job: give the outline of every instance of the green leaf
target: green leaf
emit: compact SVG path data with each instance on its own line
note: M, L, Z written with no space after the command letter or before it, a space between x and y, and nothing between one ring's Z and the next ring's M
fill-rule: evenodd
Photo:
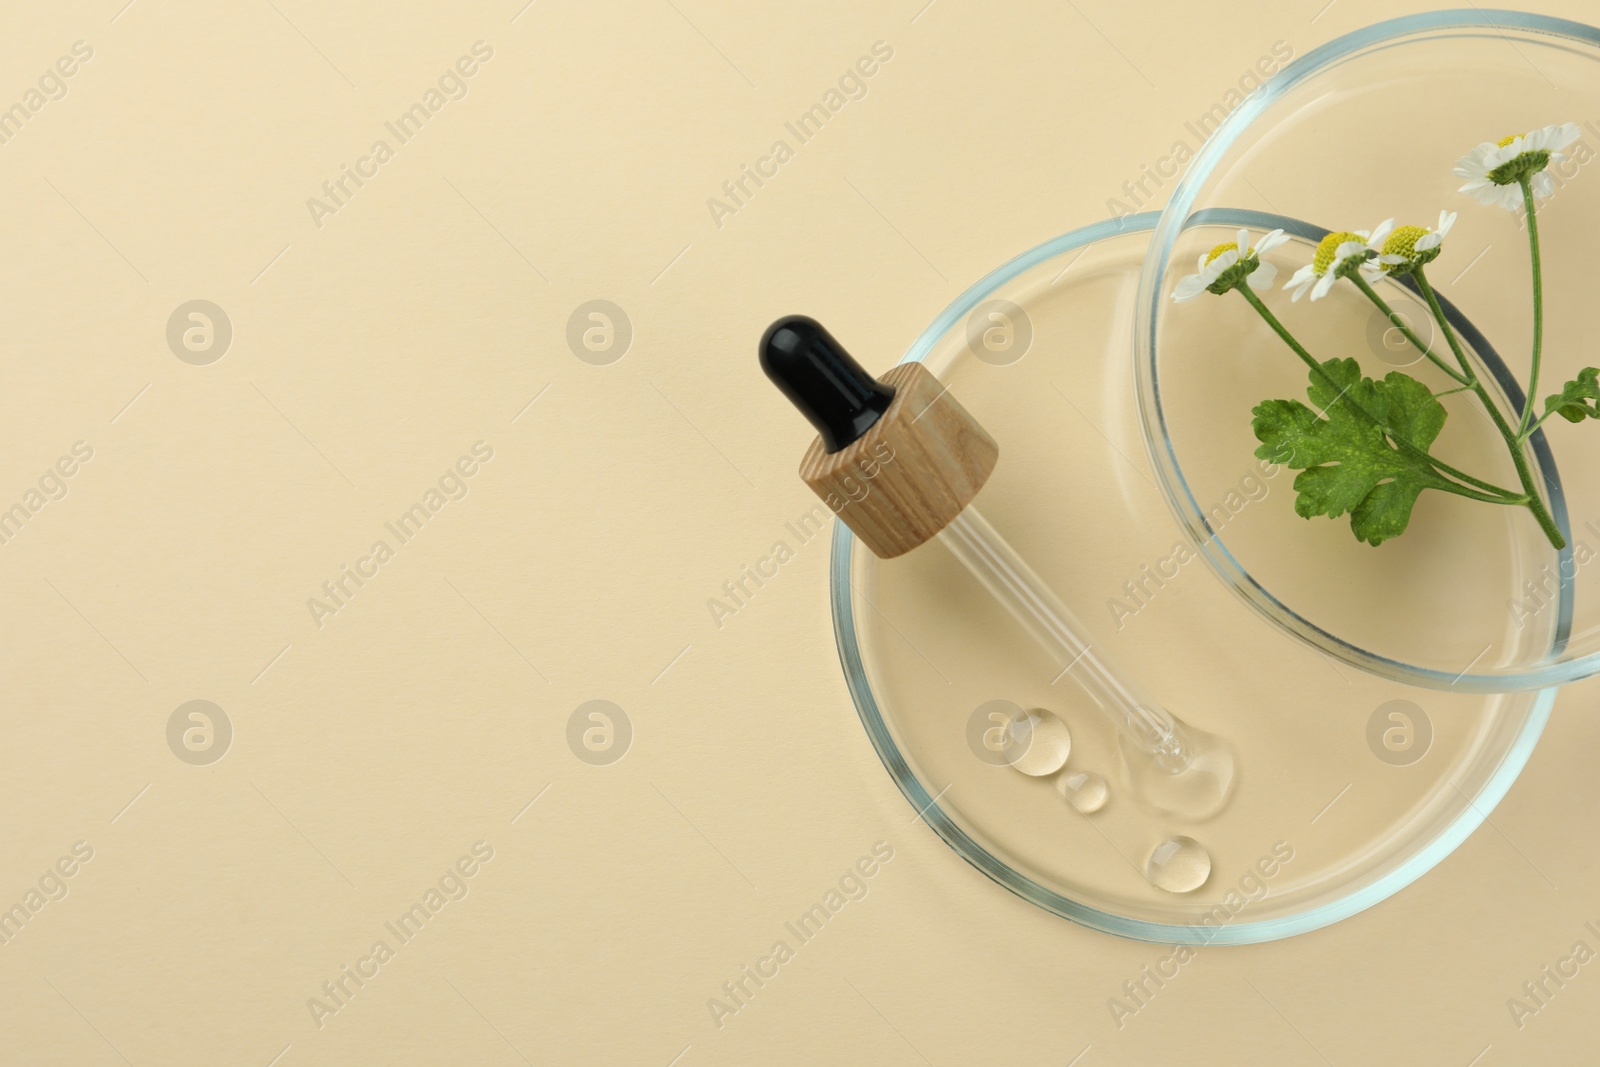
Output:
M1560 393L1546 398L1546 414L1555 411L1570 422L1579 423L1588 418L1600 418L1600 370L1591 366L1581 371L1576 379L1567 382Z
M1316 410L1296 400L1266 400L1253 409L1253 430L1260 443L1256 456L1301 471L1294 481L1296 513L1303 517L1348 515L1356 539L1375 546L1405 531L1418 495L1427 488L1448 488L1450 484L1423 457L1396 447L1390 439L1402 440L1425 453L1442 430L1448 413L1423 383L1394 371L1379 382L1361 375L1358 363L1351 359L1334 359L1321 364L1323 374L1312 374L1307 394Z
M1362 416L1349 410L1347 400L1366 413L1391 436L1404 440L1424 451L1428 450L1443 428L1447 413L1428 387L1407 375L1393 371L1380 382L1363 376L1356 359L1330 359L1322 363L1322 375L1311 374L1308 397L1321 413L1337 407L1359 420Z

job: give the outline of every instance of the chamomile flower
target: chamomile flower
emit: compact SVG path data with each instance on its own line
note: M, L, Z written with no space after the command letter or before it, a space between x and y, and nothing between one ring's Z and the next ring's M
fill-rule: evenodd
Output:
M1394 228L1394 220L1389 218L1372 231L1341 231L1328 234L1318 243L1312 263L1304 266L1290 279L1284 288L1293 290L1292 300L1297 301L1309 291L1312 301L1320 299L1328 293L1337 280L1350 277L1363 269L1369 261L1381 254L1381 246Z
M1363 266L1362 272L1367 281L1373 282L1385 275L1398 276L1408 274L1437 258L1441 251L1442 241L1453 226L1457 217L1456 213L1441 210L1436 228L1427 228L1409 225L1397 228L1382 242L1380 256Z
M1472 194L1480 203L1498 206L1514 212L1523 206L1520 182L1529 178L1533 195L1542 199L1554 194L1555 182L1546 171L1549 164L1567 159L1563 151L1579 139L1580 129L1575 124L1567 123L1559 126L1552 125L1521 135L1508 136L1497 143L1485 142L1461 158L1453 169L1456 175L1467 180L1459 191Z
M1276 278L1277 267L1260 259L1263 254L1287 242L1288 238L1280 228L1261 236L1252 246L1249 231L1240 228L1235 241L1221 244L1199 257L1198 273L1185 276L1178 283L1173 292L1173 301L1182 302L1192 299L1207 291L1220 295L1245 284L1258 291L1270 288Z

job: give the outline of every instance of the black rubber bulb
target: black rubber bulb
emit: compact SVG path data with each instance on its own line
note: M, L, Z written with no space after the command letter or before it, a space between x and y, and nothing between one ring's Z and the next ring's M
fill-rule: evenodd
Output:
M796 406L816 428L828 453L838 452L860 438L888 408L894 396L894 389L876 380L816 321L806 316L789 316L776 321L765 331L760 344L760 361L765 374Z

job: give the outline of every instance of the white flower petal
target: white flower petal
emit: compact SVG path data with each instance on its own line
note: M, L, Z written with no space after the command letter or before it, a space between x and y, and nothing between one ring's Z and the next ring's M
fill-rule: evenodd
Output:
M1549 148L1556 150L1562 150L1570 146L1580 138L1581 134L1580 128L1576 124L1568 122L1559 126L1546 127Z
M1369 256L1371 249L1368 244L1361 241L1347 241L1341 243L1336 250L1333 263L1329 267L1327 276L1335 277L1343 270L1348 268L1352 261L1365 261Z
M1192 299L1206 291L1207 283L1198 275L1188 275L1181 278L1173 292L1173 301L1182 302Z
M1442 236L1439 232L1435 231L1426 234L1415 242L1414 249L1418 252L1425 252L1439 246L1442 242ZM1388 261L1389 257L1386 256L1381 258Z
M1196 276L1201 280L1202 284L1208 286L1214 282L1225 268L1218 265L1223 257L1219 257L1203 265Z
M1320 277L1312 288L1311 295L1311 300L1316 301L1327 295L1337 278L1331 270L1330 272Z
M1495 153L1496 147L1493 143L1485 142L1461 157L1453 168L1453 172L1459 177L1466 179L1484 178L1492 167L1488 162L1491 155Z
M1300 268L1284 287L1285 290L1294 289L1292 300L1297 302L1315 282L1317 278L1313 266L1308 264Z
M1436 231L1441 237L1448 234L1455 223L1457 216L1457 212L1448 212L1441 209L1439 220Z
M1289 238L1282 229L1274 229L1262 237L1255 245L1254 252L1258 257L1288 242Z
M1394 228L1395 218L1390 218L1379 224L1377 228L1373 230L1368 238L1368 245L1375 247L1381 244Z
M1482 205L1497 206L1507 210L1516 211L1521 205L1521 194L1519 185L1500 186L1487 181L1480 183L1469 183L1459 191L1471 193Z
M1547 171L1541 171L1532 176L1531 184L1534 195L1542 200L1553 196L1556 190L1554 179Z
M1524 151L1546 150L1557 153L1574 143L1580 136L1579 128L1575 124L1567 123L1562 125L1550 125L1526 134L1522 139ZM1511 147L1516 147L1515 141Z
M1257 291L1264 291L1271 288L1274 283L1277 273L1277 269L1273 264L1261 263L1254 272L1248 276L1247 282L1251 288Z

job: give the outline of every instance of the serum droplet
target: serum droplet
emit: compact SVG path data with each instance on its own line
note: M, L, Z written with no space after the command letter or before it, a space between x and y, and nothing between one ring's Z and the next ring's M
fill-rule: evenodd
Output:
M1041 708L1036 708L1027 712L1024 720L1013 725L1023 728L1017 731L1019 735L1025 734L1027 742L1016 755L1012 763L1013 767L1022 773L1034 777L1042 777L1054 774L1065 766L1071 749L1071 737L1065 723L1051 712Z
M1146 866L1147 879L1155 886L1172 893L1187 893L1199 888L1206 882L1211 871L1211 858L1205 848L1192 838L1185 836L1172 836L1161 842L1151 853Z
M1109 790L1107 782L1101 775L1086 771L1073 771L1062 774L1055 781L1057 790L1069 804L1081 813L1088 814L1100 810L1108 800Z

